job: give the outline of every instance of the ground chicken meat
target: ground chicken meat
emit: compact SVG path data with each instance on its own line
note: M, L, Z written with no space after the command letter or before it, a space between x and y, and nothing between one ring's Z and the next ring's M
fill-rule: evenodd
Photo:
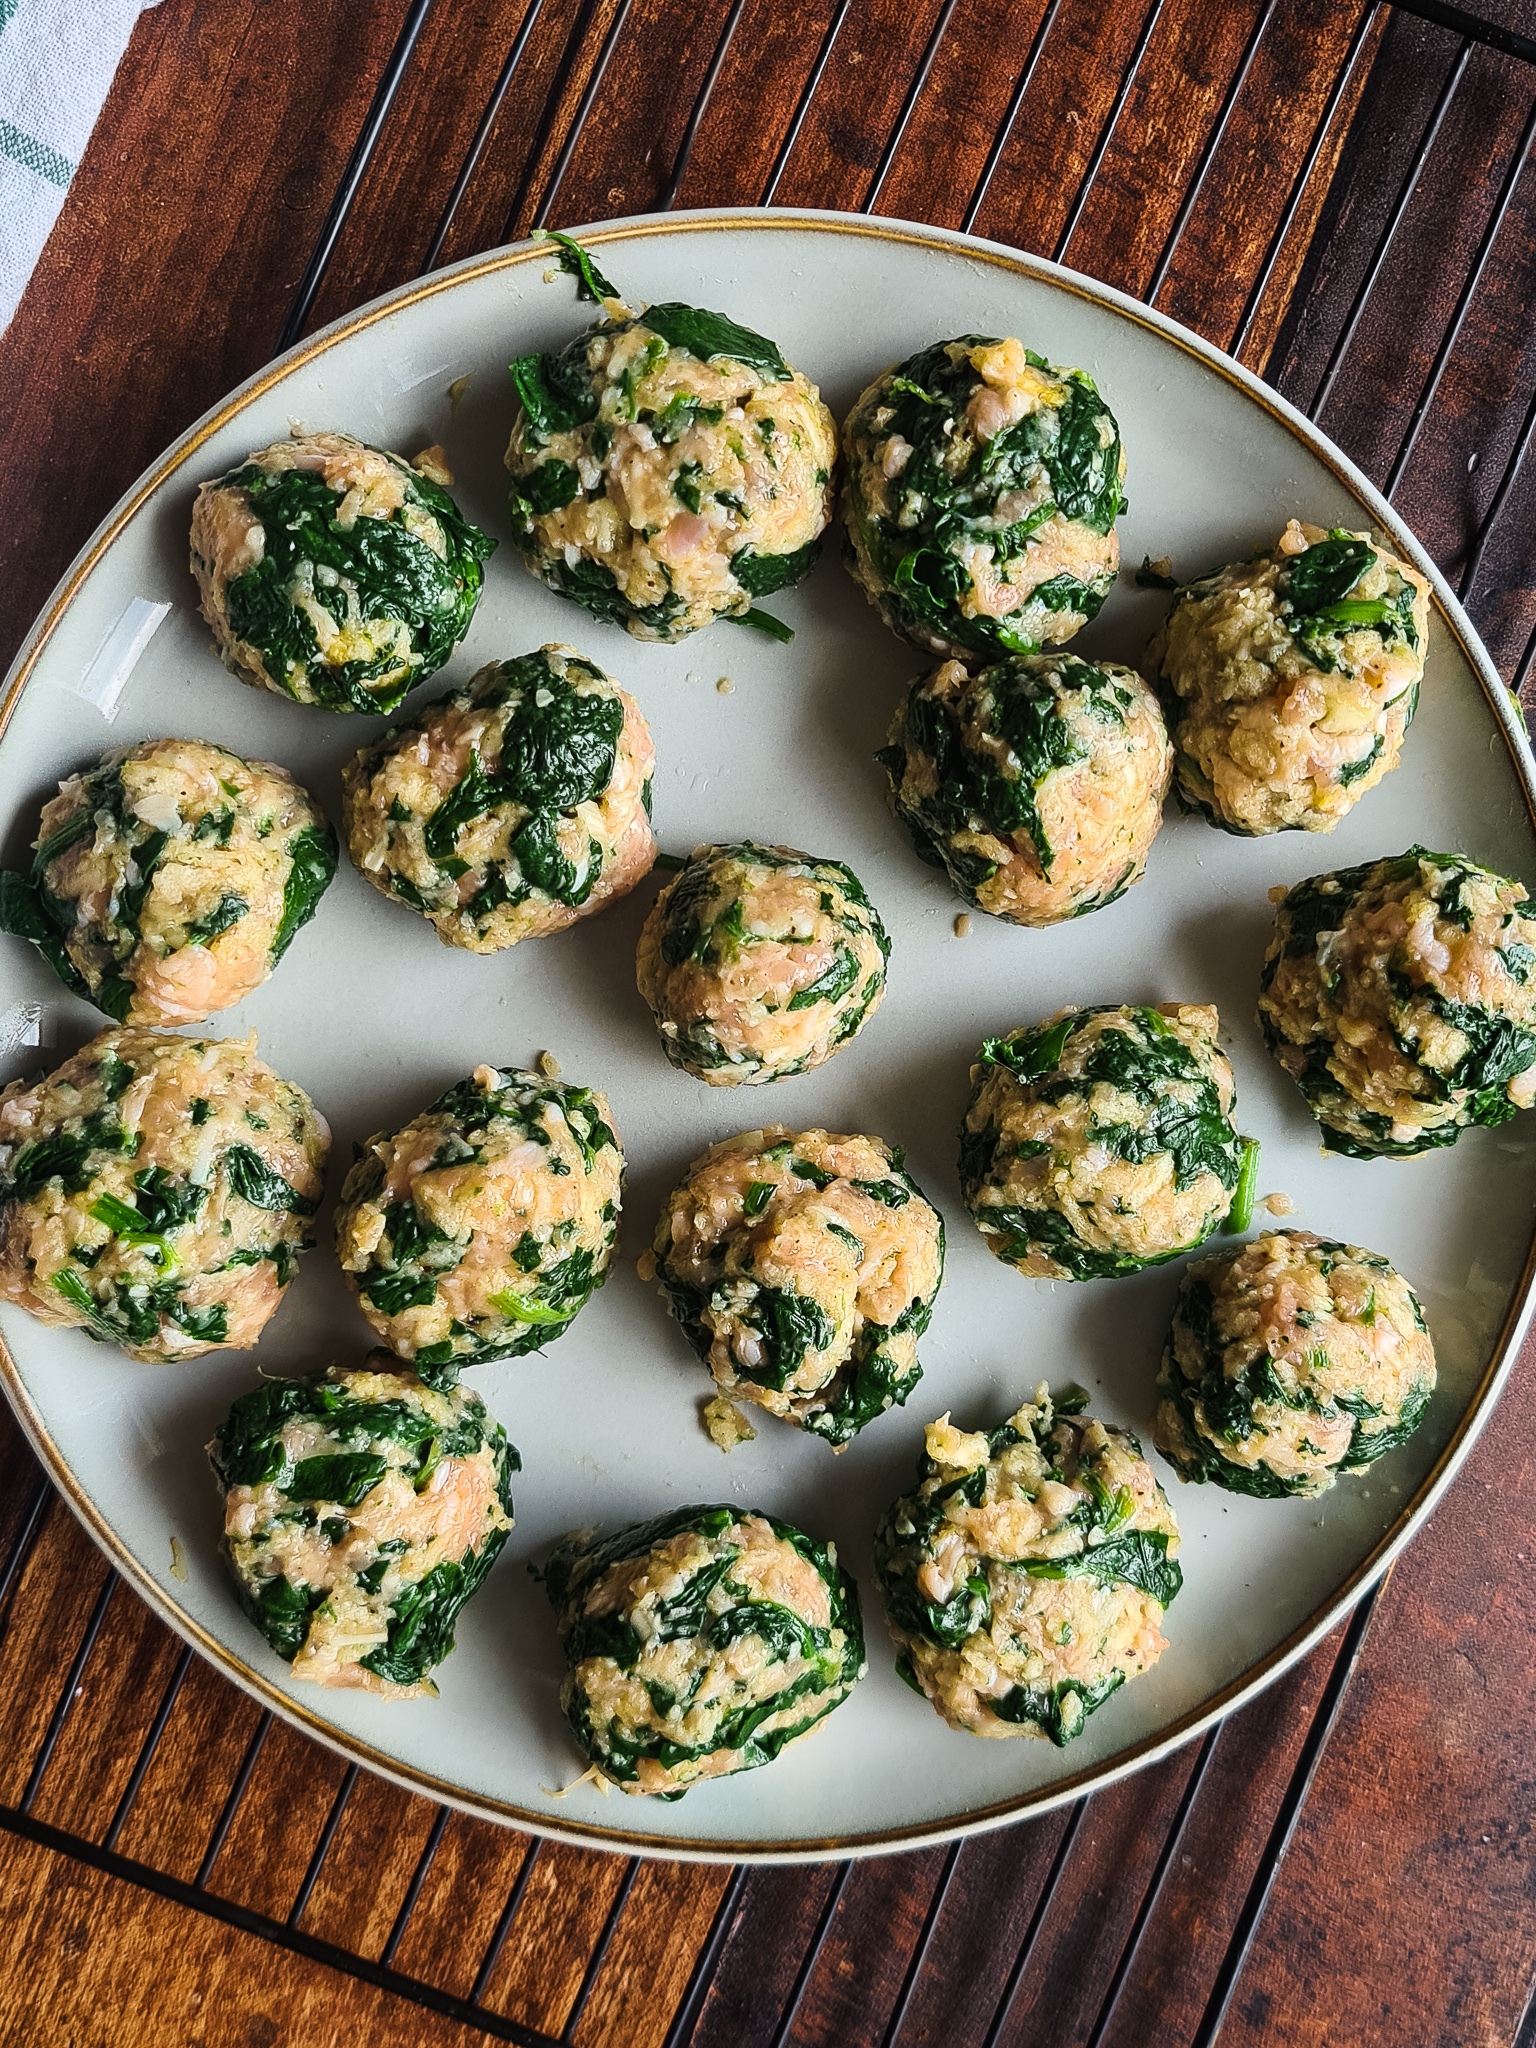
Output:
M1526 914L1526 890L1458 855L1436 854L1416 845L1403 855L1308 879L1283 896L1261 979L1259 1021L1272 1053L1297 1082L1322 1128L1325 1148L1359 1157L1405 1157L1451 1143L1470 1125L1499 1125L1536 1098L1536 917Z
M1175 1517L1134 1436L1082 1415L1089 1396L1074 1387L1053 1402L1043 1382L1006 1424L989 1432L965 1433L943 1416L926 1430L916 1489L893 1503L875 1533L875 1562L898 1655L896 1671L955 1728L986 1737L1038 1736L1064 1746L1113 1692L1156 1662L1166 1646L1159 1623L1182 1584Z
M1223 829L1250 836L1292 829L1327 832L1394 767L1415 711L1428 645L1428 584L1421 572L1373 545L1369 536L1290 521L1275 547L1182 588L1146 655L1168 717L1180 795Z
M514 536L530 571L555 590L641 639L676 642L718 617L744 617L758 599L798 581L812 565L832 510L836 428L814 385L787 364L773 343L716 313L669 302L633 318L591 267L589 296L602 299L606 316L555 355L529 354L511 364L518 409L507 454Z
M1177 1256L1208 1238L1243 1197L1250 1209L1258 1146L1239 1138L1234 1127L1235 1087L1231 1066L1217 1044L1218 1016L1213 1007L1170 1004L1156 1008L1108 1005L1063 1011L1040 1025L984 1042L960 1136L960 1174L963 1197L995 1256L1032 1278L1080 1280L1127 1275Z
M876 756L889 775L893 805L921 858L946 870L957 892L975 908L1023 926L1045 926L1103 908L1141 878L1152 841L1160 828L1172 757L1156 697L1134 670L1064 654L1008 657L971 676L959 662L949 662L912 684L893 721L887 745Z
M617 1233L625 1159L602 1094L526 1071L481 1066L400 1130L372 1138L345 1180L336 1219L337 1257L375 1332L431 1386L451 1386L466 1364L543 1349L564 1331L606 1276Z
M542 1573L568 1660L560 1699L573 1735L602 1776L632 1794L678 1798L691 1784L767 1764L840 1704L866 1670L858 1589L834 1550L769 1515L729 1505L684 1508L597 1541L587 1533L565 1540Z
M322 1192L330 1132L307 1095L256 1058L254 1033L244 1041L195 1040L144 1028L107 1030L40 1083L15 1082L0 1095L0 1293L51 1325L78 1328L145 1361L194 1358L216 1348L249 1349L277 1307L309 1237Z
M1409 1439L1427 1409L1436 1381L1435 1354L1417 1297L1384 1256L1294 1229L1269 1233L1231 1253L1196 1263L1182 1281L1160 1372L1154 1441L1184 1477L1257 1497L1316 1496L1331 1488L1339 1472L1361 1469Z
M450 481L439 449L424 451L414 465L338 431L303 432L249 456L245 463L199 489L192 516L191 563L204 614L226 667L243 681L329 710L389 713L413 686L440 669L467 630L481 594L484 561L496 543L464 519L441 485Z
M844 430L848 567L889 627L926 649L961 659L1019 653L1068 639L1097 614L1114 582L1120 553L1115 528L1125 464L1116 422L1085 371L1052 365L1016 340L968 335L926 348L877 378L857 401Z
M767 1083L816 1068L856 1037L883 999L890 939L856 876L844 865L780 847L747 842L699 847L660 894L640 936L637 964L638 988L652 1011L668 1060L712 1086Z
M345 835L353 861L374 887L429 917L444 942L484 954L561 930L630 891L656 860L650 812L654 751L649 730L635 700L572 647L553 644L525 657L487 664L463 687L431 702L358 752L343 774Z
M204 741L161 738L107 753L95 767L69 777L43 810L31 873L0 875L0 927L34 940L66 986L124 1023L169 1026L196 1023L243 1000L266 980L332 880L338 855L335 836L314 799L280 766L244 759Z
M694 1163L663 1209L653 1240L654 1276L691 1345L723 1389L843 1448L866 1423L908 1397L920 1377L916 1343L927 1327L943 1274L944 1226L894 1152L879 1139L773 1126L715 1144Z
M453 1650L456 1619L486 1576L513 1526L510 1480L521 1460L478 1396L465 1390L433 1391L386 1353L373 1353L359 1370L336 1369L314 1380L271 1380L237 1400L207 1449L225 1502L223 1548L242 1608L298 1679L400 1699L438 1695L429 1672Z

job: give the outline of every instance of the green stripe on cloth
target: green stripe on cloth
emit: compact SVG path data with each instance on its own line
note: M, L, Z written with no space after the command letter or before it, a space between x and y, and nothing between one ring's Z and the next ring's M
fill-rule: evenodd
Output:
M46 180L62 188L68 188L76 168L62 153L0 119L0 154L12 159Z

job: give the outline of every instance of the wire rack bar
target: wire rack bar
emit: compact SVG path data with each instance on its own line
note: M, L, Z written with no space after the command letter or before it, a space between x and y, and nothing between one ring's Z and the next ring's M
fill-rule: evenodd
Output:
M788 2000L780 2016L769 2048L784 2048L791 2034L812 1973L827 1939L833 1921L847 1889L853 1868L852 1861L845 1861L837 1867L835 1879L821 1912L810 1944L802 1960Z
M84 1669L104 1623L108 1607L119 1581L117 1571L111 1568L106 1575L75 1656L21 1800L21 1812L29 1813L79 1693Z
M1380 11L1381 0L1370 0L1361 16L1298 175L1294 181L1284 209L1242 313L1237 330L1229 346L1229 353L1240 358L1271 282L1278 260L1296 219L1339 108L1351 82L1364 47Z
M1536 134L1536 104L1533 104L1510 162L1451 319L1415 408L1406 434L1384 485L1384 495L1392 498L1415 447L1495 243L1507 215Z
M1522 33L1489 21L1445 0L1394 0L1394 4L1400 11L1453 30L1502 53L1536 64L1536 41Z
M1341 1648L1318 1705L1211 1992L1191 2048L1212 2048L1222 2027L1284 1859L1293 1838L1327 1744L1359 1660L1385 1578L1361 1599L1350 1621Z
M1412 200L1447 113L1464 76L1474 45L1470 39L1464 40L1444 82L1414 156L1354 298L1344 324L1333 347L1309 408L1309 416L1316 421L1327 403L1357 331L1367 303L1377 283L1388 254Z
M716 1911L708 1937L697 1959L682 2000L668 2028L662 2048L687 2048L692 2040L725 1945L730 1936L748 1873L745 1865L734 1866Z
M1010 2014L1019 1987L1070 1856L1078 1832L1089 1803L1085 1795L1073 1804L1062 1832L1045 1882L1032 1913L1023 1941L1012 1966L985 2036L984 2048L995 2048Z
M238 1773L206 1848L193 1887L197 1892L205 1889L248 1787L275 1719L270 1710L263 1710L254 1730Z
M1133 89L1139 69L1163 11L1165 0L1154 0L1138 38L1112 107L1104 123L1090 159L1076 198L1052 253L1052 261L1062 263L1085 208L1088 197L1119 121Z
M1242 93L1265 33L1275 13L1280 0L1266 0L1257 15L1211 132L1202 151L1192 182L1180 208L1143 296L1147 304L1154 305L1170 270L1176 250L1203 189L1207 175L1225 137L1231 116Z
M530 0L460 170L428 247L421 268L423 275L435 268L465 193L482 159L496 121L543 8L545 0Z
M1030 88L1042 54L1060 8L1061 0L1050 0L1036 30L1004 118L987 156L978 182L961 223L961 232L970 232L981 207L994 174L1010 140L1018 113Z
M544 194L535 210L532 226L547 226L561 184L567 172L633 5L633 0L620 0L609 25L571 127L562 146Z
M411 4L330 207L275 344L273 354L281 354L299 340L344 226L369 166L423 26L431 10L433 0L413 0Z
M483 1957L470 1993L469 2004L478 2010L516 1914L540 1856L542 1841L535 1837L527 1850L501 1916Z
M800 134L853 0L839 0L825 33L815 61L765 185L760 202L765 207L772 204L787 163Z
M563 2044L572 2042L578 2025L641 1867L641 1858L630 1857L621 1884L607 1915L596 1945L589 1959L574 2001L567 2015L560 2037Z
M940 11L876 170L873 182L860 210L866 214L872 213L893 164L956 8L959 0L945 0Z
M947 1853L927 1909L922 1926L882 2040L882 2048L894 2048L929 1950L964 1847L962 1839L952 1844Z
M702 122L727 56L745 5L745 0L735 0L718 40L710 66L697 96L685 130L671 176L656 204L656 211L668 211L675 205Z
M193 1650L187 1645L182 1651L162 1698L154 1720L141 1747L133 1770L119 1802L104 1840L104 1847L113 1851L117 1845L164 1734L172 1711L192 1663Z
M425 1882L436 1856L452 1810L446 1804L439 1806L433 1826L424 1847L380 1958L381 1965L387 1967L392 1964L401 1944Z
M1536 391L1533 391L1520 431L1497 490L1474 536L1458 585L1458 596L1464 604L1470 595L1494 531L1516 482L1536 430Z
M49 1507L55 1497L54 1490L46 1475L41 1475L0 1576L0 1605L4 1604L25 1567L40 1534Z
M305 1874L287 1917L287 1926L295 1929L300 1925L317 1881L327 1858L359 1777L359 1767L354 1764L349 1766L336 1795Z
M1183 1835L1196 1798L1208 1772L1224 1724L1219 1723L1204 1737L1185 1785L1149 1883L1141 1901L1085 2047L1100 2048L1138 1954L1147 1925L1159 1901L1169 1868Z
M373 1962L346 1949L127 1857L11 1808L0 1806L0 1829L154 1895L406 1999L521 2048L560 2048L553 2038L498 2014L475 2008L467 2000Z

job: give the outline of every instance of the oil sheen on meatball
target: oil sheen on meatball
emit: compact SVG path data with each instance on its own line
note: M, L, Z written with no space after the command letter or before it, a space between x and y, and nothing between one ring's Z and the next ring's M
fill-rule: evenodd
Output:
M50 1325L77 1328L144 1361L190 1359L212 1350L253 1346L291 1279L321 1199L330 1132L307 1095L256 1058L254 1034L242 1042L201 1039L130 1027L105 1031L40 1083L15 1082L0 1095L0 1293Z
M1358 1157L1405 1157L1453 1143L1469 1125L1498 1126L1536 1099L1536 916L1529 914L1525 888L1460 856L1414 847L1403 855L1307 879L1282 896L1261 979L1259 1021L1271 1051L1298 1085L1321 1126L1324 1148Z
M747 842L699 847L659 896L647 920L638 947L637 978L670 1062L712 1086L766 1083L814 1069L854 1039L882 1001L891 941L856 876L846 866L789 849Z
M821 1437L839 1451L867 1424L894 1404L904 1403L922 1375L916 1354L944 1273L943 1222L902 1166L902 1155L877 1138L791 1131L779 1124L715 1144L694 1163L663 1209L641 1277L654 1276L690 1343L722 1389Z
M1238 835L1259 835L1290 829L1327 832L1394 767L1416 708L1428 643L1428 583L1421 573L1360 534L1290 521L1273 548L1181 588L1145 659L1162 696L1173 742L1179 794L1213 823Z
M377 889L427 916L444 942L483 954L559 931L632 889L656 860L649 810L654 751L649 730L635 700L574 648L553 644L520 658L487 664L465 686L436 699L359 751L343 773L345 835L355 865Z
M890 778L893 805L922 859L945 870L961 898L977 909L1024 926L1045 926L1103 908L1142 877L1168 789L1172 757L1156 697L1134 670L1059 653L1007 658L971 676L959 662L949 662L912 684L895 717L887 745L876 756Z
M1316 1496L1333 1487L1338 1473L1361 1469L1407 1440L1425 1415L1436 1381L1435 1354L1421 1308L1412 1289L1384 1256L1293 1229L1268 1233L1233 1252L1196 1263L1182 1281L1161 1366L1154 1441L1184 1477L1255 1497Z
M1107 1005L1065 1011L1037 1026L984 1041L960 1135L960 1179L965 1201L994 1255L1030 1278L1087 1280L1127 1275L1177 1256L1201 1242L1227 1218L1246 1178L1250 1190L1258 1147L1238 1137L1234 1125L1235 1085L1230 1064L1217 1043L1218 1015L1213 1007L1169 1004L1157 1008Z
M438 1696L430 1671L453 1650L458 1616L484 1580L513 1526L510 1481L521 1460L478 1396L464 1389L434 1391L385 1353L372 1353L359 1370L332 1369L314 1380L269 1380L236 1401L207 1449L224 1499L223 1549L243 1609L297 1679L399 1699Z
M511 365L518 407L508 451L513 535L530 571L550 587L643 640L676 642L718 617L745 617L759 599L798 581L812 566L832 510L836 428L814 385L787 363L774 343L717 313L677 303L653 305L636 318L585 258L588 296L601 300L605 316L556 354L526 354Z
M266 980L332 880L338 855L335 836L314 799L283 769L197 740L159 739L111 751L94 767L69 776L43 810L30 874L0 873L0 928L33 940L67 988L128 1024L175 1026L198 1022L243 1000Z
M837 1561L837 1551L768 1514L733 1506L687 1507L600 1539L584 1532L557 1547L543 1573L568 1662L560 1700L575 1739L601 1776L631 1794L677 1799L694 1783L767 1764L839 1705L867 1669L857 1585Z
M468 629L483 585L482 563L496 543L463 518L443 486L451 482L440 448L427 449L413 463L340 432L326 430L275 443L199 490L192 516L191 561L203 612L227 669L250 684L334 711L391 712L410 689L440 668Z
M1081 1414L1089 1396L1073 1387L1053 1402L1044 1382L1001 1428L971 1433L952 1425L947 1414L927 1427L916 1489L893 1503L875 1533L875 1560L901 1676L954 1728L984 1737L1037 1736L1064 1746L1120 1685L1151 1668L1166 1647L1159 1623L1180 1588L1179 1534L1173 1513L1134 1436Z
M343 1184L336 1222L337 1256L367 1318L383 1341L434 1387L451 1386L464 1365L540 1350L561 1335L606 1276L617 1232L625 1159L602 1094L525 1071L482 1066L399 1130L372 1138Z
M1068 639L1096 615L1113 585L1120 554L1115 522L1120 510L1124 459L1116 423L1087 372L1053 365L1017 340L968 335L926 348L877 378L857 401L844 430L848 567L890 628L923 648L965 660L1023 652Z

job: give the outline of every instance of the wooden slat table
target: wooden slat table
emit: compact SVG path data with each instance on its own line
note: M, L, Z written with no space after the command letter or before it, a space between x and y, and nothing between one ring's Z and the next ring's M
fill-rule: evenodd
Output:
M1516 687L1536 663L1533 275L1536 271L1536 5L1483 0L1481 20L1434 0L862 0L288 0L165 0L144 17L50 245L0 354L0 664L97 518L169 438L287 340L422 270L529 230L674 205L811 203L970 227L1136 292L1234 352L1315 417L1383 484L1462 592ZM1531 1882L1536 1403L1530 1348L1469 1466L1375 1604L1205 1742L1065 1812L961 1846L849 1865L728 1872L545 1846L402 1794L306 1744L192 1658L120 1584L45 1485L8 1417L0 1431L0 2041L259 2048L392 2036L417 2045L567 2041L634 2048L1211 2042L1531 2047L1536 1895Z

